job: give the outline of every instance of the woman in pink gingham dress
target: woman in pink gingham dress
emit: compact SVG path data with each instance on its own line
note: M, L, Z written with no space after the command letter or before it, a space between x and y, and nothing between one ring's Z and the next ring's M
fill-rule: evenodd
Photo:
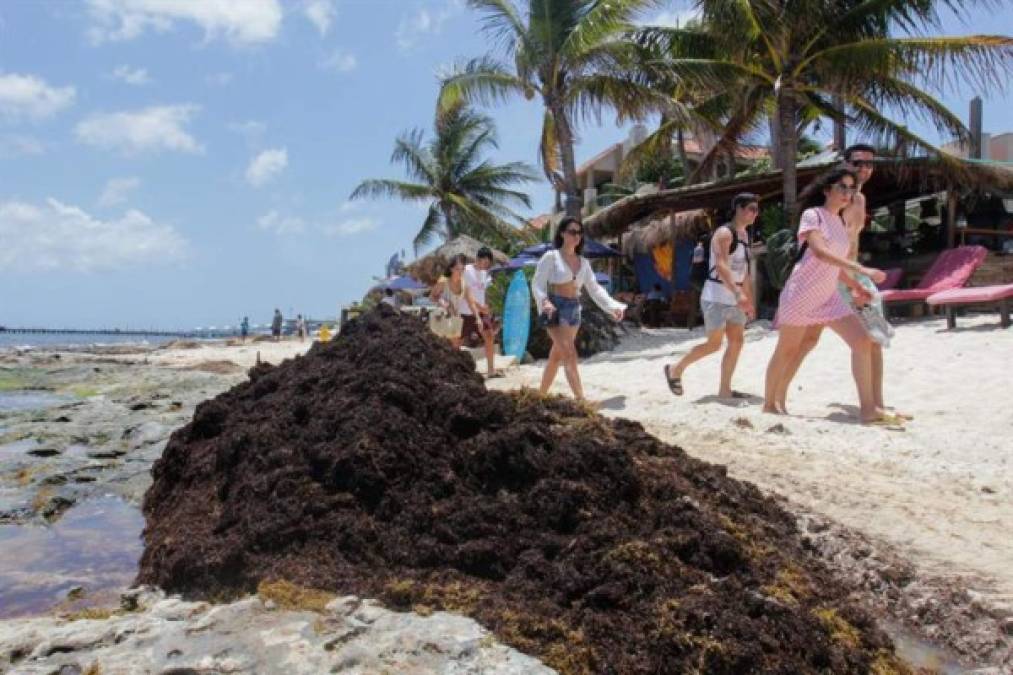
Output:
M879 283L886 275L881 271L865 267L848 258L849 240L840 211L851 202L856 190L855 174L846 169L838 169L829 173L819 180L810 193L817 204L806 210L801 217L798 237L800 244L805 246L805 254L795 266L781 294L774 324L779 331L778 343L767 369L764 412L787 415L786 399L793 361L799 357L807 326L826 325L845 340L851 349L851 365L859 397L861 422L868 424L892 423L874 405L872 378L871 339L854 310L844 302L837 288L838 280L849 286L858 299L868 298L868 293L847 272L861 272Z

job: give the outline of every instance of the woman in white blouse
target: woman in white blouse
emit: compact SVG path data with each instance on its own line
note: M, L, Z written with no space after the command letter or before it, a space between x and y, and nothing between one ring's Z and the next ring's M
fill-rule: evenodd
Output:
M532 284L532 293L539 312L540 323L546 327L553 344L543 373L540 390L543 395L549 391L561 363L575 399L584 400L584 394L578 370L578 356L575 343L581 320L580 289L585 286L595 303L617 321L622 320L626 305L615 300L598 284L588 260L582 257L583 243L582 223L574 217L565 217L559 225L554 240L554 249L546 253L539 261Z

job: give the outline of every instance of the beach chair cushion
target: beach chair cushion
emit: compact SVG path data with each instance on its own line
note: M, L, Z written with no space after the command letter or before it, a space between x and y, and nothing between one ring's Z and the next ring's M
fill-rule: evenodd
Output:
M892 268L885 270L886 278L881 284L877 284L877 288L881 291L893 289L897 288L903 276L904 272L902 268Z
M928 289L911 288L913 289L890 289L881 291L881 297L884 302L920 301L926 299L934 293L941 292Z
M1013 298L1013 284L953 289L935 293L927 298L927 303L931 305L968 304L997 302L1006 299Z
M882 291L883 302L915 301L927 299L933 293L962 287L985 259L987 255L987 249L981 246L963 246L954 249L943 251L935 260L916 288L912 289L895 289Z

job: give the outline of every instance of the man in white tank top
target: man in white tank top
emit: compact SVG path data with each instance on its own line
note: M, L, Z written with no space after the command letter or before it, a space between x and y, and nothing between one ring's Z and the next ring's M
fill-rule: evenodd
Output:
M684 393L682 379L684 371L693 363L720 350L723 341L727 338L728 344L722 359L718 397L727 399L743 398L747 395L732 390L731 382L744 341L744 327L748 320L755 317L750 268L748 228L755 222L759 212L758 195L743 192L732 199L732 219L715 230L710 243L710 260L707 280L704 284L700 299L707 338L705 342L694 347L677 364L669 364L664 367L664 373L670 390L678 396Z

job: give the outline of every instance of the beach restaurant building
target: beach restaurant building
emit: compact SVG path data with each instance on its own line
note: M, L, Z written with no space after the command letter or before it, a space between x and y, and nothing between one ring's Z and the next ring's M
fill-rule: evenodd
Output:
M885 269L901 269L900 287L914 286L942 250L965 244L981 244L990 250L985 262L979 266L968 284L976 286L1013 283L1013 164L995 161L919 157L877 160L874 175L864 189L871 215L860 245L867 264ZM761 213L754 230L759 236L753 246L754 276L757 280L761 314L771 315L778 293L765 282L762 238L785 226L782 203L782 174L777 170L725 180L628 196L586 217L584 226L589 235L603 241L617 241L632 268L632 278L617 280L630 291L628 299L636 302L657 283L669 299L671 322L694 321L697 301L690 279L693 251L697 241L722 221L733 196L744 191L760 195ZM834 160L803 163L798 168L798 192L838 162Z

